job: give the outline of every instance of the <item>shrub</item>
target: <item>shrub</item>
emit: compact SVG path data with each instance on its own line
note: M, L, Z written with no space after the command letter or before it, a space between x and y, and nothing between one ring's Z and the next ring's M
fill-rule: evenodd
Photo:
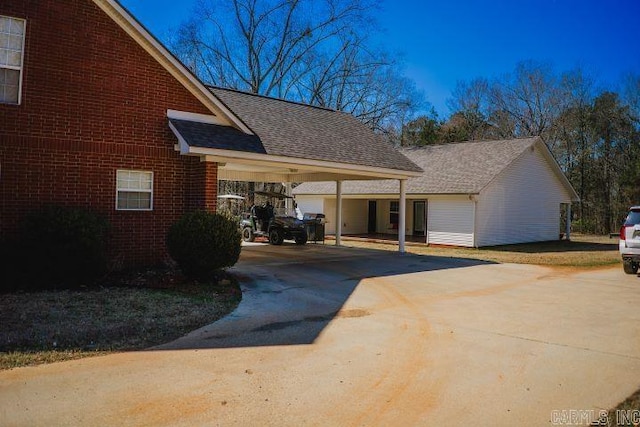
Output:
M196 211L186 214L171 227L167 236L167 244L170 256L176 261L184 274L191 278L199 280L210 280L216 271L233 265L238 261L241 248L241 234L239 229L238 222L227 216L203 211Z
M108 222L99 215L81 208L54 206L47 206L41 210L27 215L22 225L18 252L21 258L20 266L28 288L55 287L73 288L85 284L106 271L106 239L109 227Z

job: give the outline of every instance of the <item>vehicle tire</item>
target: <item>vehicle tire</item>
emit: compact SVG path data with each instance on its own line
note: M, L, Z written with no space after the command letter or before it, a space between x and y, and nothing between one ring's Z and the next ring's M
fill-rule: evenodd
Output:
M638 263L628 260L623 260L623 269L626 274L637 274L638 270Z
M303 245L307 243L308 238L306 233L303 234L295 236L294 240L297 245Z
M273 228L269 233L269 240L271 244L276 245L280 245L283 243L284 239L283 234L281 230L277 228Z
M252 229L249 227L244 227L242 231L242 237L243 241L248 242L252 242L255 240L255 236Z

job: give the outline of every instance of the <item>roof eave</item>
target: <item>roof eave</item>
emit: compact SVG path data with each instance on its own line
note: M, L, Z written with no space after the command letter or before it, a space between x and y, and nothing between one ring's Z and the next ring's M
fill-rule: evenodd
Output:
M407 192L405 197L412 199L428 198L444 196L459 197L474 197L479 195L481 193L477 192L433 193L420 192L420 193ZM397 197L399 192L391 192L393 191L374 193L355 193L343 191L342 196L348 198L368 199L385 198L390 198ZM292 195L297 196L322 197L335 197L335 193L318 192L316 193L305 192L299 193L294 190Z
M547 160L557 178L558 178L569 194L570 198L572 202L579 202L580 198L579 196L566 176L562 171L558 163L541 137L536 137L534 144L540 148L540 151Z
M533 137L534 141L524 150L489 181L482 187L481 192L492 185L494 181L500 178L505 172L515 161L523 156L530 147L537 147L551 168L554 173L568 193L571 201L574 202L580 201L580 199L567 178L560 168L556 160L545 143L540 136Z
M208 161L225 162L242 162L248 164L260 164L276 166L282 168L313 170L319 172L354 175L361 177L358 179L408 179L414 177L421 176L423 172L360 165L294 157L228 150L189 146L186 142L180 141L180 154L205 157Z

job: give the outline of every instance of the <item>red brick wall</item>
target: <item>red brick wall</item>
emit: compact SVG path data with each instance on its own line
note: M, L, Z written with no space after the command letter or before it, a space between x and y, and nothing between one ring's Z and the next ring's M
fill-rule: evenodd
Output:
M167 125L166 110L173 109L207 114L211 113L90 0L1 0L0 14L26 19L26 42L21 106L0 104L0 236L12 235L26 213L46 203L89 207L107 216L112 227L109 245L111 257L126 264L149 264L163 259L166 254L165 237L168 227L187 210L199 208L215 209L217 177L217 165L179 155L173 148L177 142ZM154 171L154 206L151 212L115 211L115 176L117 168Z

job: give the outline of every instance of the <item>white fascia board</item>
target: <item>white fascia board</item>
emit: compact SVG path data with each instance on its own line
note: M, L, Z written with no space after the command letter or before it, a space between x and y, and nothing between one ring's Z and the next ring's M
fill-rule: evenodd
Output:
M344 199L356 199L379 200L398 200L399 190L398 192L392 193L364 193L360 194L350 193L343 193L342 195ZM448 196L453 197L463 197L478 196L478 194L472 194L466 193L462 194L417 194L407 193L406 196L407 200L415 200L419 201L436 198L440 199L445 198ZM330 198L335 197L335 194L319 193L294 193L294 197L315 198Z
M189 146L180 133L175 129L174 125L170 122L169 121L169 126L172 131L178 140L178 145L177 143L174 147L175 150L180 152L181 155L188 155L189 153Z
M188 146L188 153L180 153L188 155L206 156L207 160L222 163L232 162L280 167L295 169L302 169L325 172L354 175L368 177L374 177L384 179L406 179L421 175L421 172L416 172L374 167L309 159L280 156L256 153L237 151L196 147Z
M234 126L246 133L254 134L242 121L205 87L203 83L198 79L179 61L153 36L123 7L116 0L92 0L99 7L175 78L199 100L213 112L219 112Z
M218 117L214 115L210 115L187 112L177 110L167 109L167 117L170 119L175 119L208 124L223 125L229 125L223 121Z
M580 200L579 196L564 173L561 169L555 158L542 138L538 137L533 145L538 147L546 160L563 186L564 186L570 195L571 201L575 202L579 202Z

